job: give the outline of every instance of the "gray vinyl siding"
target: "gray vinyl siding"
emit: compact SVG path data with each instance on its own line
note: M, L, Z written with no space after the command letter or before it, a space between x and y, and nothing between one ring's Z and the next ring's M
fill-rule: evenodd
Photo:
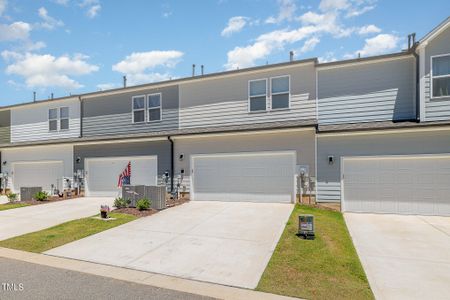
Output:
M168 130L174 130L178 129L179 121L178 123L179 116L178 109L179 105L178 86L172 86L155 89L150 89L143 91L100 96L83 100L83 136L87 137L92 136L97 136L154 132ZM132 96L152 94L154 93L161 93L162 109L162 120L155 122L149 122L134 124L132 122Z
M10 110L5 110L7 111L0 111L0 144L6 144L10 143L11 139L10 125L11 119L11 115Z
M170 149L170 141L147 141L145 142L119 143L114 143L91 145L74 145L74 155L73 159L74 173L78 170L85 170L85 159L89 158L127 157L132 156L157 156L158 172L160 178L166 171L170 171L170 164L171 160ZM80 162L77 164L77 158L80 158Z
M444 54L450 54L450 28L449 28L443 32L432 40L430 42L425 49L425 76L424 80L425 96L425 117L426 121L431 121L450 120L450 97L431 99L431 79L430 75L431 65L431 56L439 55Z
M398 155L437 154L450 153L450 130L448 131L403 132L387 134L372 134L368 133L364 135L344 135L328 136L318 135L317 154L317 180L318 184L317 189L319 202L339 202L341 198L341 158L347 156L365 156ZM334 164L328 165L328 155L334 155Z
M315 68L313 63L308 63L303 65L287 66L282 69L268 70L242 74L181 84L180 89L180 129L198 127L238 125L293 120L316 120L315 81ZM258 112L248 112L248 90L249 80L262 79L268 79L268 89L270 89L270 77L290 75L291 108L285 110Z
M415 62L413 57L406 57L401 59L390 60L381 62L363 63L318 70L318 89L319 93L318 108L318 118L319 124L327 124L350 123L395 120L406 120L415 118L415 92L414 88Z

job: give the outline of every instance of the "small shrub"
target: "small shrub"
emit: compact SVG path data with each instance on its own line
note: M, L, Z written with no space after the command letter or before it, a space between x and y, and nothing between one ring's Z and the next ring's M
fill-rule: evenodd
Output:
M114 205L112 205L118 209L123 208L129 207L128 206L131 202L130 200L124 199L120 197L114 200Z
M49 196L47 192L43 191L39 192L34 195L34 199L38 201L43 201L47 200Z
M136 204L136 208L140 211L149 209L151 204L150 200L149 200L145 198L138 200Z
M9 193L7 196L10 203L11 201L11 203L17 200L17 194L13 193Z

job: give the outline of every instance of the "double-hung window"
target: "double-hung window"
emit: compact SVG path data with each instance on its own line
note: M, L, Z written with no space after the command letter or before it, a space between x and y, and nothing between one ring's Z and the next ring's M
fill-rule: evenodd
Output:
M280 76L271 78L271 109L285 109L290 107L290 76Z
M432 98L450 97L450 54L435 56L431 58L432 72Z
M142 95L140 96L136 96L132 97L132 122L135 123L140 123L145 122L145 114L146 116L145 109L145 101L145 97L146 96Z
M52 108L54 109L49 109L48 118L49 127L49 131L58 131L58 109L56 108Z
M149 122L159 121L162 119L161 98L161 93L157 93L155 94L151 94L147 96L148 123Z
M258 80L253 80L249 81L249 112L266 111L267 109L267 79L262 79Z
M60 130L69 130L69 108L67 107L61 107L60 109L60 113L59 117L60 117L59 121L60 125Z

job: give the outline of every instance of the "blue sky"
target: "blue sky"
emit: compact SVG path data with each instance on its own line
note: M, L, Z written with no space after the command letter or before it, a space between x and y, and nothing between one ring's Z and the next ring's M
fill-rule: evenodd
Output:
M32 100L32 92L36 90L38 99L47 99L52 92L57 97L121 86L123 75L127 75L130 85L190 76L192 64L204 65L206 73L280 62L288 60L290 50L294 50L296 59L317 57L322 61L340 60L358 56L368 56L399 51L406 46L406 35L413 32L420 38L447 17L450 10L450 2L446 0L415 1L361 0L242 0L155 1L57 0L38 1L0 0L0 106L24 102Z

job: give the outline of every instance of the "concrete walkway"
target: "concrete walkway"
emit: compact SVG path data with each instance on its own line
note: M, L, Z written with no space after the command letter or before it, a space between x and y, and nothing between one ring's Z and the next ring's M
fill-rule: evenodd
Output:
M16 236L40 230L60 224L68 221L98 214L100 209L100 204L107 204L112 206L114 198L105 198L87 197L50 203L0 211L0 240L4 240Z
M278 241L293 208L292 204L217 202L197 202L193 201L161 212L155 215L137 220L69 244L50 250L46 254L123 267L139 270L239 287L252 288L256 287Z
M288 300L293 298L255 291L196 281L189 280L157 274L111 266L51 256L3 248L0 247L0 257L56 268L80 272L112 279L124 281L187 293L220 299L247 300Z
M450 299L450 217L414 216L362 214L345 213L345 219L357 251L369 280L372 289L377 299Z

